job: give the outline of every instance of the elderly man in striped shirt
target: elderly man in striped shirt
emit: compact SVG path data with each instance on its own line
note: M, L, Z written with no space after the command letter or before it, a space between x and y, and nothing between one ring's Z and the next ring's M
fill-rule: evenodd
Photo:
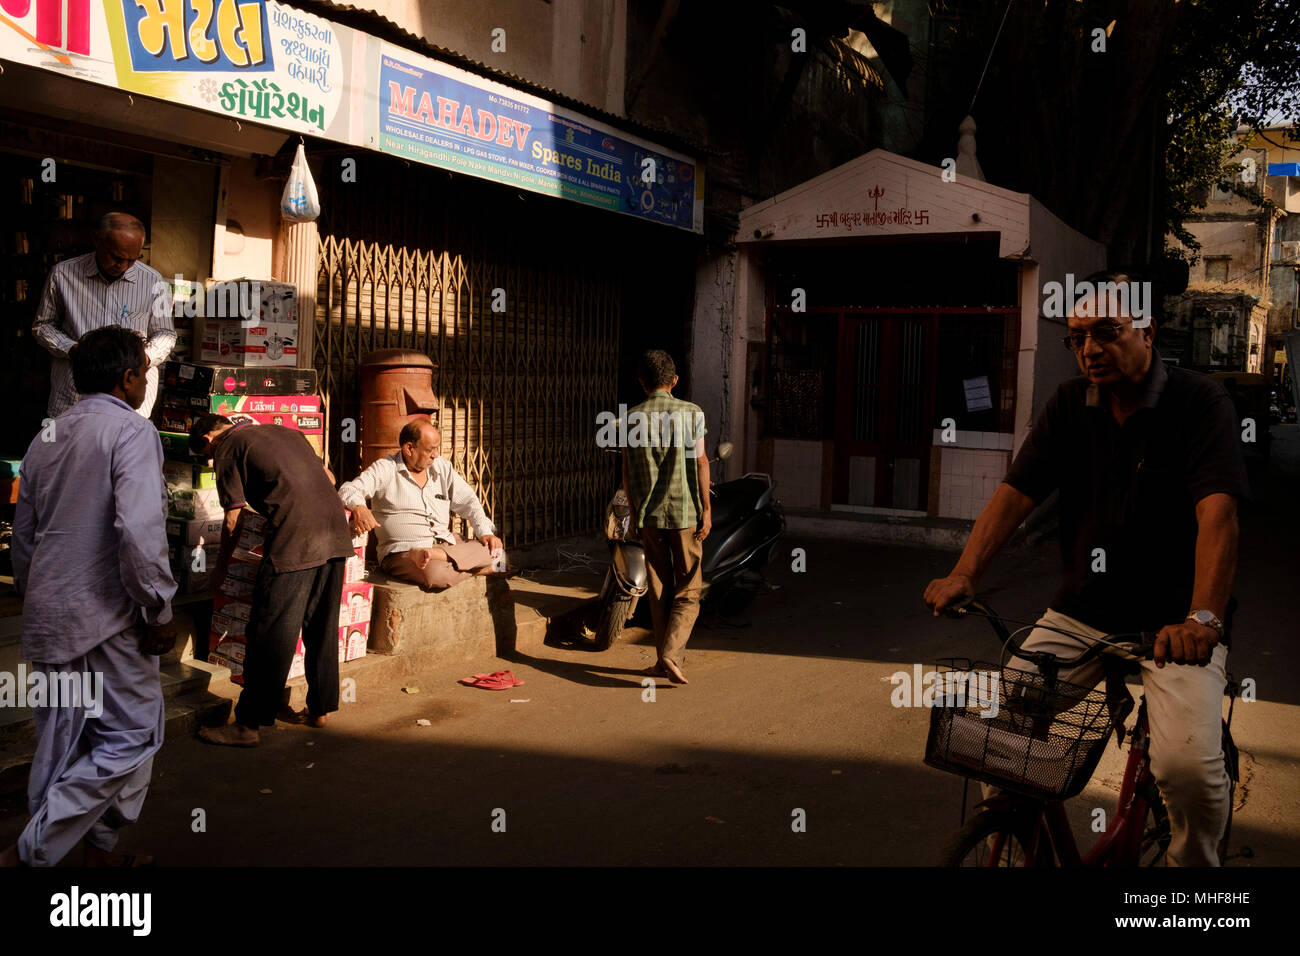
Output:
M112 211L101 218L93 235L94 252L56 263L46 283L33 326L33 336L52 355L50 396L47 408L48 417L55 418L79 401L68 356L75 342L87 332L106 326L119 326L135 330L145 340L144 347L150 361L145 398L137 412L148 419L157 394L159 368L169 355L177 338L171 319L171 288L157 271L139 261L145 237L144 225L132 215Z
M377 460L352 481L344 483L338 491L343 503L353 511L353 533L376 531L382 572L416 583L431 591L447 588L480 574L492 574L493 561L504 549L475 492L446 459L438 455L442 435L431 422L417 418L406 423L399 434L400 452ZM469 541L449 530L452 513L465 517L476 538Z

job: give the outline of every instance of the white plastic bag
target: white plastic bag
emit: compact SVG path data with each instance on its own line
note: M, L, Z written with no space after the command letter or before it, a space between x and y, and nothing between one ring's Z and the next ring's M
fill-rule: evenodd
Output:
M290 222L308 222L318 218L321 210L317 191L305 155L304 146L300 143L297 150L281 200L281 213L284 220Z

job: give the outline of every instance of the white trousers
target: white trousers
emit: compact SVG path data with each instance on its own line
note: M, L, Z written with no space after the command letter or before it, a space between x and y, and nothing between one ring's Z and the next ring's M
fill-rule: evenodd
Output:
M1224 763L1221 725L1227 649L1220 643L1205 667L1167 662L1163 669L1148 660L1142 663L1142 680L1149 721L1151 769L1167 808L1172 834L1166 860L1170 866L1218 866L1217 846L1227 824L1230 798L1229 780ZM1071 658L1106 633L1048 608L1024 642L1023 649ZM1103 679L1103 662L1097 659L1073 670L1061 670L1060 679L1091 688ZM1006 666L1033 671L1035 666L1015 656ZM1088 639L1083 643L1046 628L1055 626ZM986 796L995 788L985 788Z
M137 820L149 787L154 756L163 743L165 720L158 657L140 653L140 633L133 629L114 636L75 661L56 663L33 662L33 670L102 676L102 696L96 717L85 704L35 708L33 717L39 742L28 781L31 819L17 841L21 861L32 867L54 866L84 839L108 853L116 847L118 829Z

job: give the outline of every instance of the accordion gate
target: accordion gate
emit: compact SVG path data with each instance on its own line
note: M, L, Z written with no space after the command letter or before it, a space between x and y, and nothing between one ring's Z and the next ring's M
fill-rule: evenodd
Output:
M433 387L441 405L442 451L476 491L509 548L597 529L612 485L610 461L595 445L596 413L616 407L621 287L557 257L542 246L512 244L502 230L485 236L475 224L492 220L482 194L471 212L463 185L459 197L397 196L417 171L405 171L387 203L369 191L365 202L328 202L323 211L313 364L319 370L330 413L327 447L330 464L341 480L359 473L360 405L358 363L372 350L397 347L425 352L435 364ZM346 418L355 420L354 441L344 441ZM441 209L441 214L413 214L417 197L421 208Z

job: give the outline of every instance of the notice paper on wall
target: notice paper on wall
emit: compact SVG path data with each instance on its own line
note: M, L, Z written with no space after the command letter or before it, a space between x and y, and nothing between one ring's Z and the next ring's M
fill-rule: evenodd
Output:
M988 376L981 376L963 380L967 413L992 409L993 405L990 390Z

